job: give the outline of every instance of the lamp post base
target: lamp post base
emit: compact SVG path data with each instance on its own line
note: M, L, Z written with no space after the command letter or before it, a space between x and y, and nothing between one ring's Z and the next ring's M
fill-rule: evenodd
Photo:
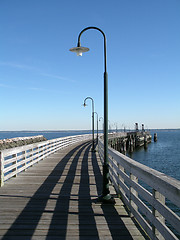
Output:
M97 202L99 202L105 204L110 204L114 205L116 203L114 198L109 194L105 195L106 196L103 195L99 196Z

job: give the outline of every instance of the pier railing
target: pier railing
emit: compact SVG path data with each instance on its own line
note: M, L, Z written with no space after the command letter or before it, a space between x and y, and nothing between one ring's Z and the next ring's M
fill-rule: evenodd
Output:
M0 186L3 186L5 181L11 178L16 176L21 172L25 170L35 164L49 155L60 149L67 147L77 142L84 141L92 138L91 134L87 134L85 135L78 135L67 137L54 139L41 142L22 146L20 147L11 148L3 150L0 151Z
M109 159L110 179L117 192L127 207L131 216L135 218L151 239L180 239L174 235L180 233L180 218L177 213L176 213L169 208L169 205L174 205L174 209L180 208L180 181L174 179L164 174L146 166L137 162L113 149L109 147ZM103 164L103 144L101 140L99 140L99 146L98 146L100 157Z
M178 214L178 210L180 207L180 181L174 179L164 174L139 163L111 148L108 149L109 156L110 179L117 192L127 207L131 216L135 218L151 239L178 239L175 234L180 233L180 218ZM89 134L85 135L79 135L55 139L13 148L0 151L0 187L7 180L30 167L54 152L69 146L77 142L83 141L91 139L92 135ZM100 138L98 144L98 149L100 157L103 163L103 144ZM175 208L177 208L177 212L174 211ZM170 205L175 207L169 207Z

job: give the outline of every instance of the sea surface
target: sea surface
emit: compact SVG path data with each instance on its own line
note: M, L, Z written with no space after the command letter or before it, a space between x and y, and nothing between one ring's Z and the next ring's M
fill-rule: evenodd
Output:
M180 129L176 130L151 130L150 132L152 136L152 141L148 146L147 150L146 150L142 147L134 151L130 156L133 159L141 163L154 169L164 173L178 180L180 180ZM154 142L153 137L154 137L154 133L157 133L157 142Z

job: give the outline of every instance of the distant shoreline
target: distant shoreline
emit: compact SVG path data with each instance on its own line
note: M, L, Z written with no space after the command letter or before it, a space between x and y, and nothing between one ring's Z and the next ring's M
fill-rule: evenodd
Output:
M91 129L86 129L88 130L0 130L0 132L31 132L29 133L33 132L31 133L36 132L84 132L91 131ZM152 129L147 129L150 131L156 131L154 130L161 131L167 130L169 131L180 130L180 128L169 128L159 129L154 128ZM126 131L134 131L134 129L126 129ZM124 129L117 129L117 131L124 131ZM112 132L113 130L116 131L116 129L111 129Z

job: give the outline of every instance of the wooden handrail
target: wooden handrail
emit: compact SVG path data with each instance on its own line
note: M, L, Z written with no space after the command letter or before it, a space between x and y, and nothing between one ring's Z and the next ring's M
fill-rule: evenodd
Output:
M174 233L180 233L180 218L177 213L170 209L169 205L172 204L178 208L180 208L180 181L170 177L162 173L135 161L128 157L109 147L108 151L109 157L110 179L117 192L129 210L130 215L134 217L145 231L151 239L178 239ZM103 163L103 143L100 139L98 147L100 157Z
M84 135L79 135L71 136L60 138L49 140L37 143L25 145L24 146L6 149L0 151L0 186L4 186L4 182L20 173L41 160L42 160L49 155L60 149L67 147L77 142L83 141L91 139L91 134L86 134Z

